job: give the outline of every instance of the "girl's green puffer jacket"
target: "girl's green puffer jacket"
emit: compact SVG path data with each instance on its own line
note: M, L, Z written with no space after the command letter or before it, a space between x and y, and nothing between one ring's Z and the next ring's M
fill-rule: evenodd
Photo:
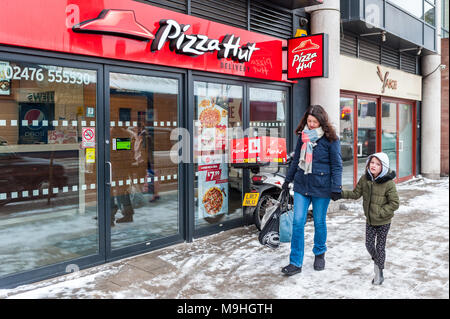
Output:
M342 193L342 198L353 199L357 199L363 196L363 206L368 225L378 226L391 223L391 220L394 215L394 211L399 208L399 197L397 192L395 183L393 180L396 176L395 171L390 171L382 177L373 181L371 176L367 171L359 180L353 192L344 190Z

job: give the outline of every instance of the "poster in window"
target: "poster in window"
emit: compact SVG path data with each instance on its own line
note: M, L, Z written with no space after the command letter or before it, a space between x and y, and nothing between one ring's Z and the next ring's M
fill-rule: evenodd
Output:
M224 100L216 97L208 96L199 96L196 101L198 118L197 125L197 135L195 149L198 155L198 193L199 199L198 218L200 219L224 214L228 212L228 167L225 154L227 137L228 117L228 107Z
M20 103L19 106L19 144L48 144L48 134L49 130L53 130L55 128L50 124L54 117L54 103Z
M198 218L200 219L208 217L213 217L218 215L228 213L228 165L223 161L225 160L224 155L207 155L201 157L198 166L198 191L199 205Z
M0 96L3 95L10 95L10 91L11 83L10 79L8 79L7 74L7 69L9 68L9 64L8 62L0 61Z
M199 97L197 106L198 122L198 134L197 149L199 152L208 151L224 151L226 147L226 143L228 122L228 111L226 106L224 105L217 104L215 98L203 97Z

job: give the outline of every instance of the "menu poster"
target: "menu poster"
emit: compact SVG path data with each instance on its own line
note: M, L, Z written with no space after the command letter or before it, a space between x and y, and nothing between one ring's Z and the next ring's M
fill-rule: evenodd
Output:
M11 71L11 68L8 62L0 61L0 95L10 95L10 86L11 84L10 79L10 75L8 78L7 73L8 67Z
M224 151L226 147L228 120L228 112L226 108L216 103L216 99L207 97L199 97L197 106L198 116L198 140L196 144L198 151Z
M200 162L198 166L198 198L199 202L198 217L200 219L207 217L213 217L218 215L228 213L228 165L224 161L224 155L208 155L200 157Z

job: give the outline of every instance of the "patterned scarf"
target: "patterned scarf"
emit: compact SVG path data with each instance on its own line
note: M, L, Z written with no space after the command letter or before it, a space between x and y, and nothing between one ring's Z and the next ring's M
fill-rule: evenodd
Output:
M299 163L299 167L304 170L304 174L308 174L312 173L313 149L316 145L317 140L321 138L325 134L321 127L311 130L310 131L307 125L306 127L302 132L301 138L303 143L301 149Z

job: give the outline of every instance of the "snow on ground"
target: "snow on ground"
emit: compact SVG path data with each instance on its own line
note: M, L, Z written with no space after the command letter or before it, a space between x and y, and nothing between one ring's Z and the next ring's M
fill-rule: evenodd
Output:
M257 239L258 232L254 226L244 227L197 239L192 243L183 243L143 255L96 267L43 282L11 289L0 290L0 298L231 298L235 299L244 298L368 298L372 299L397 298L449 298L449 178L436 181L420 178L416 178L398 186L402 206L396 213L388 235L385 280L382 286L373 286L371 282L373 275L373 264L365 248L365 222L360 201L339 201L340 209L328 215L328 250L326 254L326 269L320 272L314 271L312 248L314 232L313 223L308 221L305 232L305 255L302 273L291 277L281 276L280 269L288 263L290 248L288 243L275 250L261 246Z

